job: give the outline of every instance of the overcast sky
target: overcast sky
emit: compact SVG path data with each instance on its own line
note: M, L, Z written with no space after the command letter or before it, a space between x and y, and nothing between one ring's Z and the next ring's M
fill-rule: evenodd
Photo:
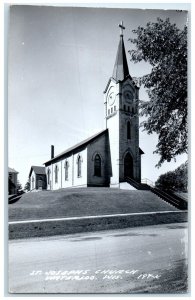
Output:
M182 29L187 20L187 13L164 10L148 10L84 8L27 6L11 6L10 17L9 47L8 84L8 119L9 167L14 168L19 172L19 180L24 185L27 180L31 165L41 165L50 158L50 144L55 145L55 155L78 142L105 128L104 115L104 102L103 93L109 78L112 74L119 40L119 30L118 25L122 19L125 26L124 39L129 67L131 76L139 77L150 72L150 66L144 63L134 64L130 61L128 51L132 46L127 38L134 36L131 31L140 25L145 26L148 21L156 21L157 17L165 18L169 17L172 23L176 23ZM140 146L145 153L142 157L142 178L148 178L155 181L161 173L174 169L186 160L186 154L178 157L177 162L165 163L160 169L154 168L160 157L153 154L157 140L156 135L148 135L140 130ZM140 99L147 99L147 95L143 89L140 89Z

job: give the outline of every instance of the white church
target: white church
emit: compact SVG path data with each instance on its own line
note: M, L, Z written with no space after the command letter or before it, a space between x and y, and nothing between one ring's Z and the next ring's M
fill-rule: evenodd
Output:
M54 190L62 188L75 187L120 187L120 183L125 182L127 178L131 178L137 182L141 182L141 156L143 152L139 147L139 120L138 111L139 89L129 73L123 38L123 29L125 29L121 21L120 28L120 38L116 58L112 75L109 79L104 92L104 102L105 110L106 128L85 140L55 156L53 145L50 159L44 163L45 167L42 167L41 173L45 174L44 179L36 181L36 166L34 172L32 167L29 175L31 190L41 189Z

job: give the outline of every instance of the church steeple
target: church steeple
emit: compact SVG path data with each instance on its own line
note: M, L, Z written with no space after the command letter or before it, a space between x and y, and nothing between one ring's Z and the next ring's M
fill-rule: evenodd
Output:
M123 38L123 30L126 28L123 26L123 22L122 21L120 25L119 23L120 31L120 40L119 42L117 54L112 77L113 78L118 82L118 81L122 81L129 76L129 72L126 55L125 50L125 48Z
M110 184L111 187L119 187L121 182L125 182L127 177L132 178L140 183L141 177L141 153L139 147L139 116L138 112L139 94L139 89L135 84L129 73L123 38L123 30L125 29L121 21L120 28L120 39L115 63L112 77L109 80L104 93L105 116L106 126L108 130L109 142L111 157L112 174Z

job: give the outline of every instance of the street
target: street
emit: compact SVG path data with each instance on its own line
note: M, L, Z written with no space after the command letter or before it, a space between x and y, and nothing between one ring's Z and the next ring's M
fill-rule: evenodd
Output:
M104 231L40 238L17 240L11 240L9 243L9 293L128 293L187 293L187 237L188 233L187 228L187 223L179 223L175 224L169 224Z

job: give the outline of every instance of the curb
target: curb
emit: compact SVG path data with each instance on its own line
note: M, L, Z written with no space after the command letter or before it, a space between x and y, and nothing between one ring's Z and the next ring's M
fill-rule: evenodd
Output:
M188 218L187 211L167 211L163 212L157 212L139 213L125 214L111 215L97 216L75 217L69 218L51 219L35 220L21 221L9 222L9 239L18 239L36 237L41 237L57 235L69 234L102 230L117 229L132 227L165 224L172 223L187 222Z

